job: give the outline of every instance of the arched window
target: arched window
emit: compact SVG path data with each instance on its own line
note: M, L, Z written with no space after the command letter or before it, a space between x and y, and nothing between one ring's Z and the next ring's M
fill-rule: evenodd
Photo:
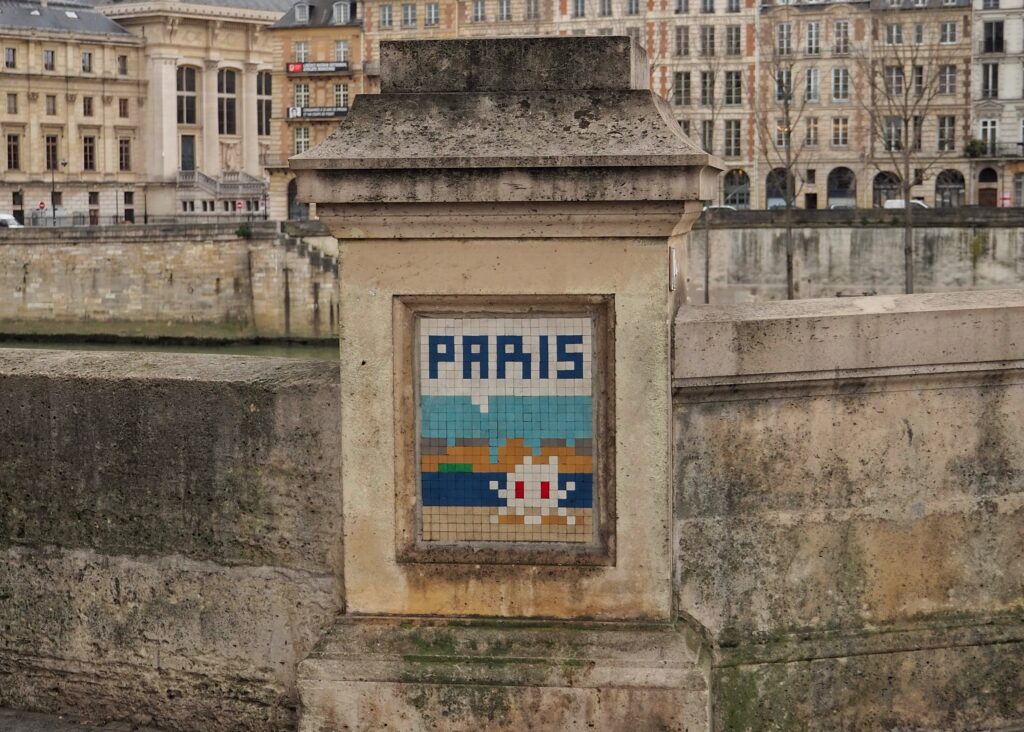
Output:
M295 5L295 20L299 23L308 23L310 18L309 7L308 3L300 2Z
M237 73L230 69L220 69L218 73L218 133L224 135L237 135L237 102L236 87Z
M723 204L730 205L740 208L749 208L750 202L750 182L749 177L743 169L732 169L725 174L723 184Z
M350 22L351 8L350 4L347 2L334 2L332 8L332 24L346 24Z
M846 167L838 167L830 171L827 180L827 202L829 207L844 208L856 208L856 178L854 172Z
M965 178L958 170L948 169L940 172L936 178L935 203L937 208L959 207L965 203Z
M794 176L790 173L787 177L785 168L774 168L768 175L766 179L766 205L768 209L787 207L787 199L795 202L796 189Z
M901 186L899 176L892 172L886 171L882 171L875 176L873 184L873 205L876 207L882 207L886 200L897 199L901 197Z
M271 134L272 92L272 74L268 71L260 71L257 75L257 119L258 135L266 136Z
M994 168L986 167L979 172L978 179L978 183L994 183L998 182L998 175Z
M176 73L177 111L177 124L197 124L197 71L194 67L178 66Z

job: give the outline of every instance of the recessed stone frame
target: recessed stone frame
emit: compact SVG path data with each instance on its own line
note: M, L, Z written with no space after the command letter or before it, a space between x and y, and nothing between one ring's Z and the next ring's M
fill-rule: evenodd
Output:
M589 296L396 296L393 309L396 436L396 529L398 561L450 563L615 565L614 296ZM507 483L503 483L504 469L497 470L474 488L476 496L486 495L499 507L489 519L495 527L521 514L540 515L542 524L558 526L555 541L527 534L499 541L474 532L438 531L438 515L426 515L435 507L424 507L424 451L432 471L444 459L447 470L474 472L487 460L508 465L509 447L498 453L495 445L481 445L475 456L467 457L471 446L443 445L435 438L425 437L421 407L421 374L429 374L430 364L423 364L421 357L431 346L434 369L466 367L446 351L450 342L428 344L429 335L444 331L437 327L471 322L470 329L490 320L494 339L487 346L493 351L507 323L513 332L531 318L559 328L587 319L591 336L588 348L570 337L558 342L556 332L550 332L546 377L557 383L559 370L572 371L572 356L565 352L588 352L592 422L590 441L567 439L563 446L537 432L529 436L539 471L557 454L564 464L590 452L590 510L561 511L555 500L538 502L547 505L519 510L521 487L510 471ZM561 503L579 507L586 486L577 473L552 479L547 487ZM593 528L585 540L566 527L570 514ZM525 376L520 363L506 363L506 378L513 369L520 378ZM481 381L480 361L470 365L472 375ZM524 456L520 443L515 442L513 459ZM494 352L488 368L497 370ZM452 458L433 457L446 452L456 455ZM477 397L473 399L474 408L484 408ZM479 358L481 340L473 348ZM538 475L535 489L543 485ZM559 355L570 360L559 364Z

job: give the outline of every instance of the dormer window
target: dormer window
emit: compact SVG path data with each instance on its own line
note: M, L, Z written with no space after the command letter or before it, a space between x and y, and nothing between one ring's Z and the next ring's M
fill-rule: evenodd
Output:
M347 2L336 2L333 4L332 17L332 24L346 24L350 22L351 5Z
M305 23L309 23L309 5L305 3L299 3L295 5L295 16L296 22Z

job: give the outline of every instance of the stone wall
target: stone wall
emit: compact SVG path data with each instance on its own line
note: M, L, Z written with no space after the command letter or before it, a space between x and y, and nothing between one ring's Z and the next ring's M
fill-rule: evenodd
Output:
M800 221L795 232L795 264L798 298L812 298L904 293L903 231L890 218L862 222L834 221ZM710 303L720 305L786 298L786 250L784 232L776 216L734 218L730 215L706 230L701 219L689 235L688 250L687 292L689 303L704 303L705 251L710 241ZM915 292L931 292L1009 288L1024 286L1024 222L982 226L955 220L948 227L930 220L915 231Z
M675 392L678 607L683 618L704 637L712 660L712 709L716 729L939 729L1000 728L1024 721L1024 562L1024 360L1024 293L994 292L685 309L677 320Z
M0 706L52 711L95 720L132 718L167 730L288 729L296 722L295 668L342 605L340 566L339 406L336 364L292 360L129 353L113 354L0 350L0 576Z
M254 224L251 237L238 236L235 226L151 226L5 230L0 246L0 334L91 335L228 339L279 338L307 339L337 336L337 267L302 242L278 236L274 225Z

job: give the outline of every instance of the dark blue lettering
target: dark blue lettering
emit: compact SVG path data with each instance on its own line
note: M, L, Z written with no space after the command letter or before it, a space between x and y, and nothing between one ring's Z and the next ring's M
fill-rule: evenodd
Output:
M568 352L567 347L571 345L583 345L583 335L558 335L556 341L557 363L573 363L572 368L568 369L558 368L557 373L557 379L583 379L583 354L578 352Z
M430 379L434 379L438 378L438 364L444 362L455 363L455 340L454 336L448 336L432 335L428 337L428 370ZM440 349L444 345L444 350Z
M510 362L517 362L521 364L522 370L522 379L531 379L531 355L523 351L523 336L504 335L506 336L497 336L497 378L502 379L506 378L506 364Z
M462 341L463 351L463 379L472 379L472 363L479 363L479 378L488 379L488 336L464 336Z
M549 347L548 336L544 335L539 337L539 378L544 379L549 379Z

